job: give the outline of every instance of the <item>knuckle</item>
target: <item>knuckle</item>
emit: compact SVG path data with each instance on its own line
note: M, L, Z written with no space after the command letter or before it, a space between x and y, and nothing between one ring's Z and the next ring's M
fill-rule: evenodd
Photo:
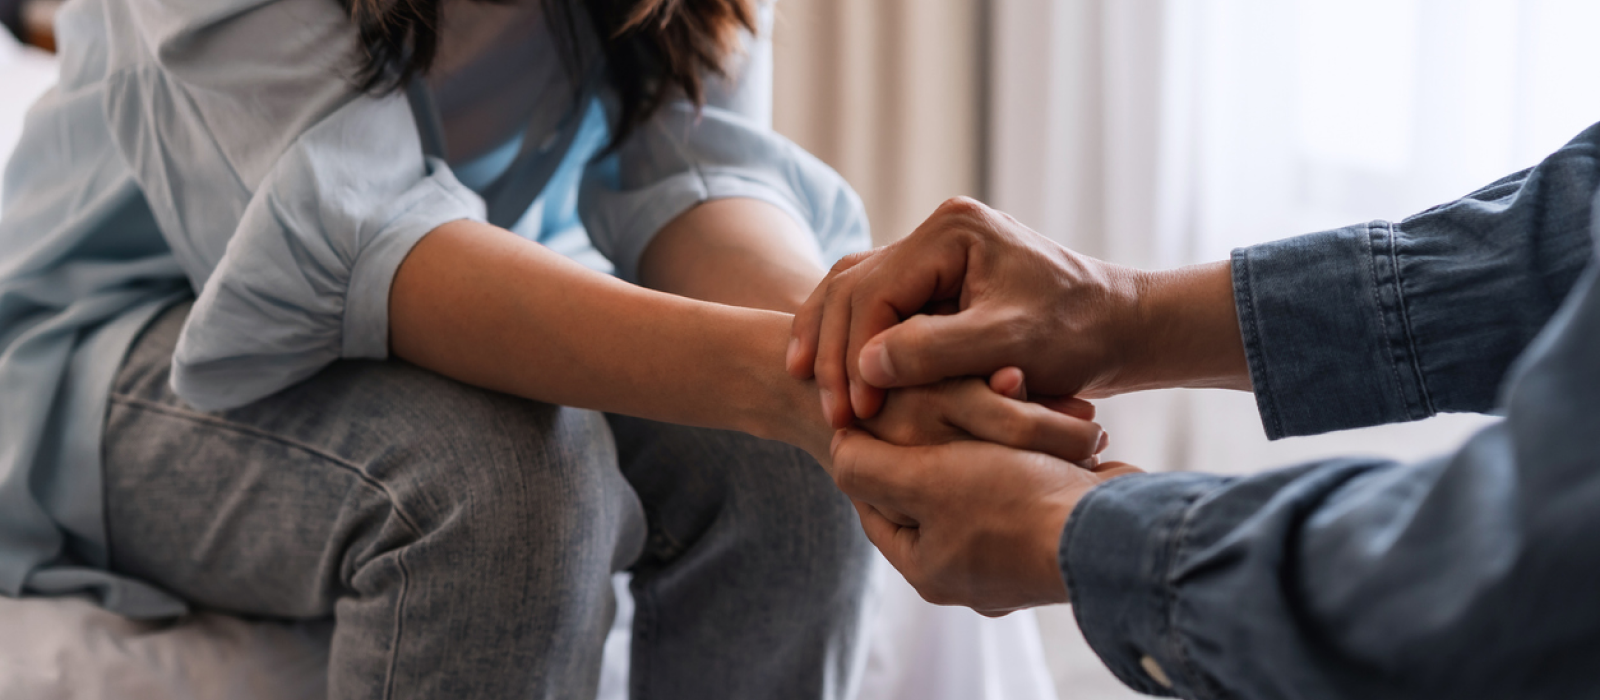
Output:
M861 262L869 258L877 252L874 250L868 250L849 254L844 256L831 267L830 272L830 276L841 274L854 267Z
M906 446L922 444L923 436L915 417L919 415L921 410L917 398L902 391L890 393L888 401L878 415L868 424L871 431L880 439L899 446Z
M938 209L939 213L947 215L968 216L986 213L989 208L977 200L966 196L957 196L945 200Z
M917 444L919 435L916 427L901 420L891 420L877 431L885 441L901 446Z
M844 382L841 362L831 354L819 354L813 368L813 374L821 390L832 393L832 388Z

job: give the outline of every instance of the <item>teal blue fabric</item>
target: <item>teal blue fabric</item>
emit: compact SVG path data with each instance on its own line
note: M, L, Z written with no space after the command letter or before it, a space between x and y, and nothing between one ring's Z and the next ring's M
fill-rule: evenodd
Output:
M813 231L824 262L868 245L861 202L837 174L769 129L770 46L753 39L738 83L715 85L705 110L671 103L611 154L599 157L618 100L599 81L553 84L528 115L525 130L502 135L518 154L474 189L458 181L450 162L424 154L419 116L405 94L371 95L353 89L354 29L333 0L81 0L67 5L57 20L62 62L61 83L36 104L8 167L0 243L0 591L7 596L88 592L114 611L141 618L181 613L183 603L147 585L107 573L100 476L100 438L109 383L132 339L155 312L188 295L197 297L174 356L173 386L183 399L204 411L243 406L305 379L337 359L387 357L387 297L394 272L416 241L452 219L484 220L508 201L534 203L499 224L581 255L599 252L623 279L634 279L642 250L665 223L701 201L747 196L775 204Z

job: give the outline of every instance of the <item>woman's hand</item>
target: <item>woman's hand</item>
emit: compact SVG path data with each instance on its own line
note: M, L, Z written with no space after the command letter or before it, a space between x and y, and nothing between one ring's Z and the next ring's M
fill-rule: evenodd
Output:
M987 383L979 379L948 380L930 385L891 391L883 410L875 417L858 426L877 438L898 446L934 446L959 441L986 441L1020 449L1041 452L1086 468L1093 468L1097 455L1109 443L1100 426L1092 422L1095 410L1091 404L1075 399L1054 402L1049 406L1027 402L1022 371L1008 367L995 374ZM879 516L900 526L917 527L917 519L889 508L875 510ZM820 460L828 466L832 463L831 455Z
M797 314L786 360L787 371L798 378L816 377L826 417L834 427L847 427L853 418L874 416L882 405L885 388L913 386L959 376L986 375L1008 365L1023 368L1035 390L1046 395L1106 396L1136 389L1172 386L1222 386L1249 390L1227 262L1155 274L1132 270L1073 253L1001 213L970 199L948 201L909 237L878 250L847 258L833 269ZM954 315L925 315L927 309L954 305Z
M1070 462L1090 463L1108 442L1100 426L1092 422L1095 409L1088 402L1076 399L1039 404L1027 402L1022 371L1008 367L996 373L988 382L974 378L956 379L891 391L881 411L874 418L859 422L859 427L887 442L902 446L936 445L959 440L980 440L1048 454Z

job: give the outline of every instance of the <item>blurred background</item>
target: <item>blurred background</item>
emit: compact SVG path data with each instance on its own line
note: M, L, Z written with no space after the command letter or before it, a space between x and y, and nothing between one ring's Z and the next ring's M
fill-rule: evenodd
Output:
M776 128L840 170L866 200L879 244L907 234L946 197L969 194L989 202L1064 245L1117 263L1156 269L1223 258L1235 247L1379 218L1397 220L1531 165L1600 117L1600 4L1589 0L781 0L776 31ZM1333 454L1364 453L1411 459L1447 451L1492 417L1456 415L1415 423L1267 443L1250 395L1217 391L1170 391L1116 398L1101 404L1101 417L1113 439L1110 456L1154 470L1198 470L1243 474ZM995 623L960 610L904 609L884 637L890 647L927 646L917 654L879 655L873 662L884 682L865 698L971 697L986 700L1048 700L1050 688L1016 680L1039 662L1039 643L1017 637L1019 617ZM1066 607L1019 619L1031 636L1035 618L1055 693L1064 700L1132 697L1087 650ZM17 34L47 47L55 0L0 0L0 19ZM14 73L46 59L9 49L0 71ZM50 81L12 85L1 101L31 100ZM0 118L0 152L8 151L20 128L20 115ZM941 658L967 675L960 680L940 675ZM908 606L905 590L886 599Z

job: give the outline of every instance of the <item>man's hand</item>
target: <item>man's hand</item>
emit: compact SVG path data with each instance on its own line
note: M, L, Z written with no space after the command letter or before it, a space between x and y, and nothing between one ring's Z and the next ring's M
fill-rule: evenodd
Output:
M948 380L925 386L894 390L879 416L859 424L864 431L897 445L924 446L978 440L999 443L1037 451L1086 466L1093 466L1096 455L1109 443L1101 427L1093 422L1094 406L1076 399L1039 404L1026 402L1022 372L1008 367L986 382L980 379ZM915 519L886 507L877 512L880 517L903 526L917 526ZM823 457L820 461L831 469L831 459Z
M852 418L874 416L883 402L882 388L915 386L957 376L985 376L1009 364L1023 369L1034 393L1070 396L1102 382L1116 360L1109 328L1137 310L1138 272L1076 255L1021 225L1009 216L969 199L955 199L947 202L909 237L876 251L846 258L830 272L797 314L787 367L796 377L816 376L829 419L835 427L846 427ZM941 305L959 312L952 315L922 315L927 309Z
M991 617L1034 606L1066 602L1069 595L1057 562L1060 535L1076 503L1093 487L1112 478L1141 471L1123 463L1109 463L1088 469L1049 455L978 441L960 441L928 447L899 447L854 429L839 431L832 444L833 472L838 487L853 499L868 537L924 598L933 604L966 606Z
M967 198L948 201L909 237L878 250L846 258L834 267L797 314L785 365L792 376L817 379L826 418L836 429L877 413L884 400L883 388L921 385L950 377L987 375L1009 365L1023 369L1035 393L1052 396L1107 396L1131 390L1169 386L1221 386L1249 389L1227 262L1155 274L1143 272L1078 255L1030 230L1008 216Z

